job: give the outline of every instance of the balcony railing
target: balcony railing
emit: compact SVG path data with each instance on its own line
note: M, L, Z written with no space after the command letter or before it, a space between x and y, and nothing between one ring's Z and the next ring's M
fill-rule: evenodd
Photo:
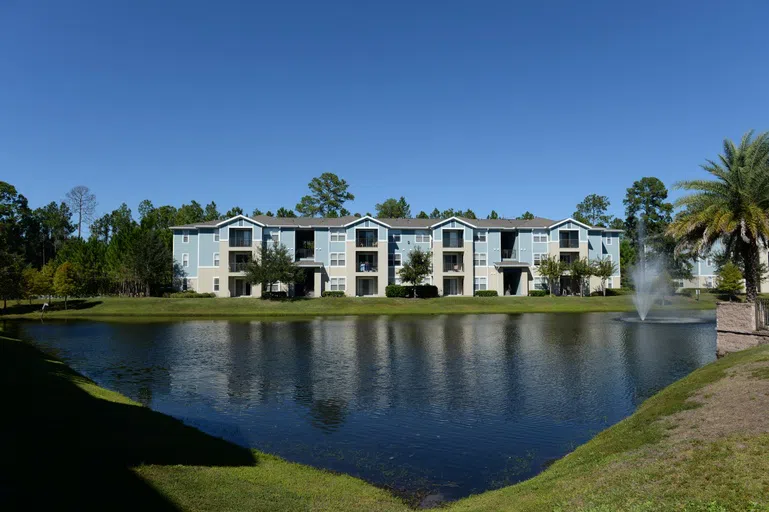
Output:
M464 266L462 262L456 263L457 262L444 261L443 269L444 273L457 272L464 272Z
M296 258L299 259L313 259L314 257L314 249L308 248L300 248L296 250Z
M464 243L463 238L444 238L443 244L444 248L464 248Z
M378 240L374 238L358 238L356 241L356 247L378 247Z
M377 272L379 268L375 265L369 264L359 264L356 268L357 273L358 272Z
M229 246L232 247L249 247L253 244L251 239L236 238L231 238L229 241Z
M513 249L502 249L502 259L505 260L510 260L517 261L518 257L518 252Z
M229 265L229 271L232 272L245 272L249 263L247 262L231 262Z
M559 247L563 249L564 248L571 248L575 249L579 248L579 240L569 239L561 239L559 242Z

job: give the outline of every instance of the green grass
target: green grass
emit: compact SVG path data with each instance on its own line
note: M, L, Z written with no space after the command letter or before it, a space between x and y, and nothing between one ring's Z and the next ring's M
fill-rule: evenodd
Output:
M4 401L3 442L0 482L10 483L31 510L36 500L54 499L60 508L127 508L142 509L312 511L405 511L408 506L385 491L354 478L294 464L260 452L246 450L207 435L99 387L27 343L0 339L0 377L11 400ZM684 511L769 510L769 435L736 434L711 441L673 444L668 438L671 414L696 407L688 398L703 387L726 377L728 370L767 360L769 345L731 355L696 371L644 402L635 414L603 432L556 463L540 475L522 483L462 500L447 506L450 511L640 511L675 510Z
M331 315L396 315L419 314L426 315L447 314L495 313L596 312L613 312L634 311L631 296L607 297L445 297L433 299L365 298L325 298L278 301L244 298L232 299L108 298L101 298L73 301L69 310L65 311L61 302L55 302L53 310L46 313L46 317L55 318L136 317L178 318L182 317L271 317ZM675 297L671 303L661 308L702 309L714 309L716 301L715 295L704 294L700 301L683 297ZM40 318L40 305L21 303L9 307L5 318Z

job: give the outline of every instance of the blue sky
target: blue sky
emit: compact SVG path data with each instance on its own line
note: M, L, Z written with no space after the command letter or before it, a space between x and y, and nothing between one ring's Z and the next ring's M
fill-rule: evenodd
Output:
M526 210L555 219L570 216L576 203L591 192L610 196L613 214L622 214L625 189L642 176L657 176L667 184L703 175L698 165L719 153L723 137L738 138L748 129L768 130L769 104L765 22L769 17L769 2L676 2L346 1L217 2L136 0L5 1L0 6L0 180L12 182L36 206L62 198L70 187L85 183L98 197L100 214L127 202L133 210L146 197L158 205L216 201L222 211L234 205L265 210L295 205L312 177L329 170L346 179L357 199L348 208L364 214L386 197L405 195L415 215L420 209L470 208L484 217L492 208L510 218Z

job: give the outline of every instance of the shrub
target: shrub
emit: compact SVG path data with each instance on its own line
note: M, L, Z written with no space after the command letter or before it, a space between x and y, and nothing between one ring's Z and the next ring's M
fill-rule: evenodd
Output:
M329 297L333 298L338 297L342 297L346 296L344 291L330 290L326 290L321 293L322 297Z
M613 296L619 296L631 294L635 291L628 288L606 288L606 297ZM591 293L590 296L604 296L603 292L600 290L596 290Z
M499 293L495 290L479 290L474 293L475 296L482 297L497 297Z
M700 294L710 293L713 294L720 294L719 290L715 288L683 288L677 292L679 293L677 294L692 298L696 296L696 291L700 289Z
M263 292L261 296L262 299L271 300L284 300L288 298L287 292L283 291L279 291L277 292Z
M410 287L399 285L392 284L385 287L387 288L385 290L386 297L395 298L404 298L413 296L413 292Z
M527 294L531 297L544 297L549 295L549 291L547 290L530 290Z
M437 298L439 295L437 286L431 285L417 285L419 286L413 287L416 292L416 296L419 298Z
M217 294L211 293L196 293L198 292L188 290L188 291L172 293L168 295L171 298L215 298Z

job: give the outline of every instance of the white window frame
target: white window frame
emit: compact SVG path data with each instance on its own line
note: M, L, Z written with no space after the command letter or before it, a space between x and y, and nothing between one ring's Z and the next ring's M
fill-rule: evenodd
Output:
M416 233L415 236L415 243L431 243L431 234L428 232L423 232L421 233Z
M214 267L218 267L220 266L220 262L216 260L220 260L220 253L216 252L214 253L213 254L213 265Z
M474 242L485 243L487 242L487 231L483 230L475 230L474 233Z
M487 253L483 252L479 253L474 253L473 256L473 265L477 267L487 267L488 257Z
M189 230L182 230L182 243L189 243L190 238L190 234Z
M183 253L182 256L182 267L187 268L189 268L189 253Z
M714 276L705 276L705 287L709 289L714 287L715 281Z
M532 264L535 266L539 266L539 263L540 265L542 259L546 258L548 255L548 253L532 253L533 255L532 260ZM539 257L540 263L537 262L537 257Z
M346 291L346 277L329 277L329 291Z
M400 231L394 231L390 233L390 242L396 243L400 243L402 240L402 235Z
M534 276L533 283L533 289L538 290L549 290L548 281L547 283L547 278L540 276Z
M388 258L388 266L398 268L402 267L402 254L400 253L391 253ZM396 255L397 257L397 263L396 260Z
M281 238L281 234L280 231L273 231L269 233L269 237L267 241L270 242L270 240L273 244L273 246L277 246L280 245ZM277 240L275 239L275 235L277 235Z
M537 233L538 232L533 232L533 243L548 243L548 234L547 232L543 232ZM542 239L544 236L544 240Z
M705 262L706 266L711 267L715 266L714 265L714 262L712 258L713 257L708 256L705 260Z
M331 229L329 233L329 242L346 242L346 230L342 229Z
M213 283L212 288L214 292L219 292L220 290L220 279L218 276L214 276L216 277L213 277Z
M214 242L219 242L220 240L220 232L217 228L214 232L213 236Z
M613 285L613 280L612 278L608 278L606 281L606 288L608 289L612 289Z
M613 244L611 235L610 236L606 238L606 245L609 246Z
M401 278L396 276L397 277L394 277L392 284L396 285L400 285L402 284L402 280Z
M346 267L346 252L334 252L329 254L329 267ZM334 260L336 260L336 264L334 264Z
M474 291L484 291L488 289L488 282L487 277L483 276L477 276L479 277L474 277Z

